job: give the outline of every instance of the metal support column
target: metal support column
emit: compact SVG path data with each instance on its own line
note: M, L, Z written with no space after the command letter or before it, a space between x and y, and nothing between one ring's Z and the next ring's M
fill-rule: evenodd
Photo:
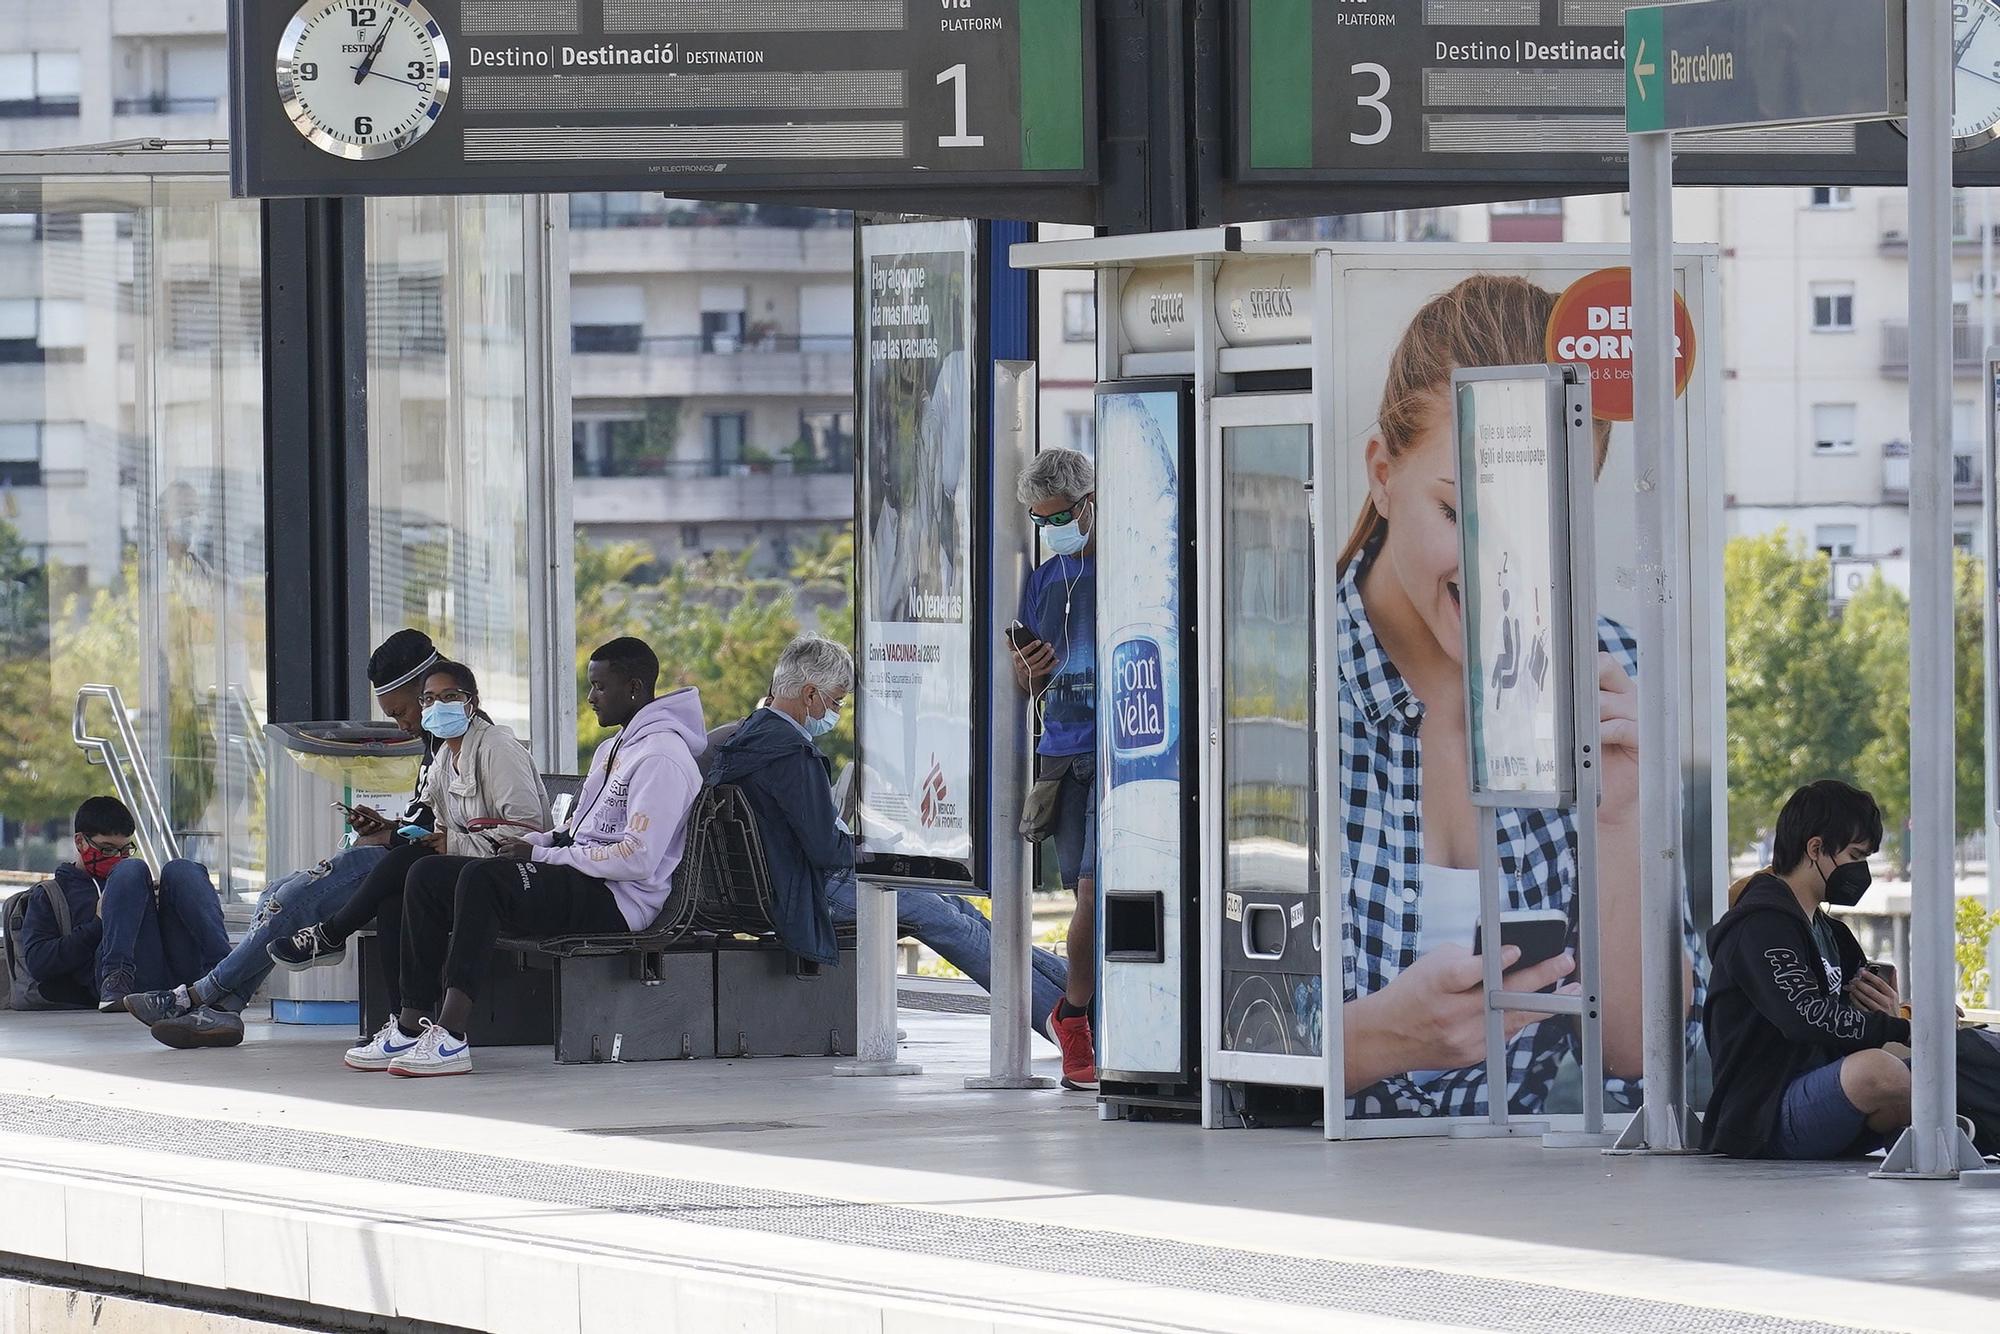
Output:
M289 722L367 716L365 668L369 644L368 446L366 413L365 216L360 199L284 199L262 204L265 477L267 564L267 705L270 722Z
M529 624L532 749L542 773L571 773L579 766L576 744L577 682L573 653L576 640L571 422L569 281L569 200L567 195L526 196L522 212L527 357Z
M1621 1151L1683 1153L1699 1142L1686 1093L1685 1036L1686 994L1682 918L1681 668L1678 660L1680 552L1678 459L1674 449L1674 358L1672 138L1668 132L1630 135L1630 178L1635 391L1636 563L1641 594L1636 627L1642 654L1638 678L1640 733L1640 924L1642 959L1644 1104L1618 1145Z
M1955 1122L1954 792L1954 583L1952 529L1951 397L1954 364L1951 327L1953 18L1948 5L1919 3L1908 5L1908 145L1911 468L1911 587L1910 632L1912 872L1910 1001L1913 1015L1912 1122L1876 1176L1909 1179L1950 1179L1982 1162Z

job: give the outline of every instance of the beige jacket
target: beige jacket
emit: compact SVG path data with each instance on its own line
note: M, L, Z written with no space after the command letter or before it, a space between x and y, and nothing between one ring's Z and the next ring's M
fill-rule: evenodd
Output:
M550 828L549 799L530 753L510 730L475 716L463 740L459 755L453 756L449 743L443 743L426 774L422 798L436 814L439 828L445 831L447 855L482 858L496 854L499 837L546 831ZM473 833L467 822L493 818L515 821L529 828L506 827Z

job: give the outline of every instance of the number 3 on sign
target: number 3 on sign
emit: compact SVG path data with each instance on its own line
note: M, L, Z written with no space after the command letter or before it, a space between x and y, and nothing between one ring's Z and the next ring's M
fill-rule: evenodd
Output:
M984 147L984 136L968 134L967 65L960 63L945 70L936 77L935 83L940 86L948 82L954 85L955 130L952 134L938 137L938 147Z
M1373 75L1376 81L1374 92L1356 97L1357 106L1375 110L1378 118L1377 128L1369 134L1349 133L1350 142L1359 145L1372 145L1382 143L1389 137L1393 122L1391 110L1384 100L1391 88L1391 78L1387 69L1380 64L1369 62L1351 65L1350 73L1358 75Z

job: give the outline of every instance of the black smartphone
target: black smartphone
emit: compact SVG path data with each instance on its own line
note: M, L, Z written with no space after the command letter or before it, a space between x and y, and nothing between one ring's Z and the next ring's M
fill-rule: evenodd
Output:
M1531 967L1554 958L1563 952L1567 945L1569 926L1567 915L1559 910L1521 910L1501 913L1502 946L1516 946L1520 951L1520 956L1509 971ZM1482 924L1475 924L1473 951L1475 955L1481 953L1483 943Z
M1017 620L1007 627L1006 634L1011 645L1018 652L1023 652L1031 645L1038 642L1038 636Z
M1871 962L1865 965L1865 970L1874 975L1900 994L1898 971L1895 964L1887 962Z

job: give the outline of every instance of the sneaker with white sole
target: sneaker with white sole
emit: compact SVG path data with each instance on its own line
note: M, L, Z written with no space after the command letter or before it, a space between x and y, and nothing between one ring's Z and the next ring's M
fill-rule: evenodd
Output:
M392 1016L368 1042L353 1047L345 1054L344 1063L348 1068L363 1072L382 1072L387 1070L394 1059L414 1050L420 1040L403 1034L396 1020Z
M472 1058L469 1040L452 1037L441 1025L425 1019L422 1025L422 1032L413 1049L392 1059L387 1068L392 1075L411 1077L430 1077L471 1074Z

